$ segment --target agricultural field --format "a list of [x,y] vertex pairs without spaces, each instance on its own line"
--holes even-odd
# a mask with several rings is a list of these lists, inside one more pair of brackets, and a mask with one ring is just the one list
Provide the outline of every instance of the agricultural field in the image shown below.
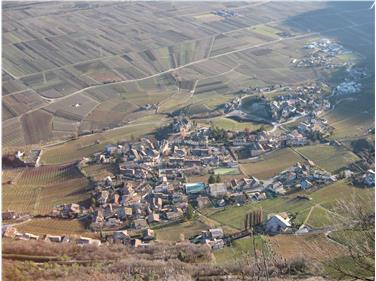
[[[3,186],[3,210],[13,210],[22,213],[30,213],[34,215],[42,215],[50,213],[55,206],[60,204],[67,203],[85,202],[89,197],[89,194],[85,191],[89,184],[88,180],[84,177],[74,165],[67,165],[65,166],[43,166],[36,168],[25,168],[18,172],[16,176],[12,178],[12,182]],[[6,171],[5,173],[9,175]]]
[[332,173],[357,161],[360,160],[358,156],[353,153],[346,148],[342,146],[333,146],[325,144],[320,144],[318,145],[314,145],[295,148],[297,152],[301,153],[305,157],[312,161],[319,167]]
[[65,163],[82,159],[82,157],[87,157],[104,149],[105,145],[119,141],[124,141],[139,137],[146,134],[151,133],[158,128],[166,124],[166,120],[164,116],[154,115],[151,120],[143,118],[138,119],[137,121],[119,128],[102,132],[97,134],[79,137],[78,139],[55,145],[45,149],[41,157],[41,162],[45,164],[50,164]]
[[215,169],[214,172],[215,175],[239,175],[240,173],[238,168],[217,168],[219,169]]
[[239,122],[228,118],[220,117],[216,117],[218,118],[207,119],[202,123],[208,123],[213,126],[216,127],[227,130],[240,131],[244,131],[245,129],[249,129],[250,131],[257,130],[261,128],[263,128],[267,130],[270,126],[269,125],[251,122]]
[[295,258],[303,258],[309,259],[315,262],[320,262],[338,257],[346,253],[345,248],[337,244],[330,241],[322,234],[311,234],[307,235],[280,235],[272,237],[268,237],[267,239],[272,248],[276,255],[282,258],[288,259]]
[[[338,200],[348,200],[354,197],[368,205],[372,208],[374,200],[374,189],[366,189],[353,187],[346,182],[342,180],[313,191],[303,191],[293,194],[248,204],[241,206],[234,206],[223,209],[219,208],[213,208],[205,209],[203,212],[207,217],[220,223],[240,230],[243,228],[245,215],[248,211],[257,208],[263,208],[264,218],[269,214],[273,214],[283,212],[287,212],[297,215],[296,223],[300,224],[304,223],[308,216],[312,207],[314,208],[308,219],[313,225],[312,226],[320,227],[330,223],[330,219],[336,216],[336,207]],[[312,200],[300,200],[295,197],[299,194],[306,195],[312,198]],[[320,221],[327,213],[328,219]]]
[[35,168],[25,168],[21,174],[17,179],[16,184],[21,185],[32,185],[30,186],[48,185],[62,183],[68,180],[82,178],[82,175],[76,166],[69,164],[71,165],[57,166],[59,165],[53,166],[42,166]]
[[[3,92],[7,96],[3,102],[3,120],[21,117],[11,123],[16,123],[16,130],[4,125],[3,133],[4,145],[43,144],[72,137],[82,133],[97,132],[104,129],[115,128],[154,112],[150,111],[138,112],[139,108],[147,104],[159,104],[161,113],[170,113],[185,108],[194,113],[211,113],[245,87],[262,87],[274,84],[288,85],[321,77],[317,70],[308,68],[298,69],[290,67],[291,56],[300,57],[304,55],[303,45],[314,35],[296,26],[296,14],[308,13],[312,17],[304,18],[303,23],[309,22],[311,28],[323,31],[321,21],[311,20],[316,16],[314,11],[320,8],[332,9],[324,3],[296,3],[293,9],[273,3],[239,3],[235,4],[209,2],[188,9],[185,4],[129,3],[87,4],[85,8],[73,3],[64,5],[45,3],[42,10],[28,7],[30,14],[11,5],[4,5],[4,40],[3,71],[4,75]],[[239,15],[228,20],[211,12],[226,8],[235,9]],[[350,12],[347,8],[331,16],[330,26],[347,18]],[[218,126],[242,130],[244,125],[217,119]],[[348,31],[359,37],[363,45],[369,44],[358,28],[353,27]],[[367,16],[361,22],[366,25],[372,20]],[[338,133],[341,134],[341,120],[337,119]],[[353,19],[345,21],[344,27],[352,24]],[[284,31],[292,36],[280,37]],[[336,37],[337,31],[329,37]],[[148,21],[139,20],[141,16]],[[69,10],[75,11],[71,16]],[[15,102],[23,98],[21,103]],[[341,36],[345,33],[338,31]]]
[[[370,100],[365,101],[353,100],[343,100],[336,105],[335,109],[322,116],[327,119],[330,125],[335,128],[334,135],[331,137],[342,139],[358,137],[365,135],[367,131],[370,127],[374,126],[374,109],[370,107]],[[354,107],[354,101],[358,105]]]
[[49,234],[52,235],[81,235],[87,237],[94,237],[95,235],[91,232],[86,229],[86,223],[76,219],[74,220],[68,220],[45,218],[40,219],[34,219],[31,221],[20,224],[17,228],[18,229],[23,232],[34,233],[32,234],[41,235]]
[[226,264],[236,262],[240,262],[241,260],[248,259],[251,261],[251,257],[253,257],[254,246],[255,244],[256,249],[261,251],[262,243],[266,243],[264,238],[261,236],[255,236],[255,241],[253,244],[253,240],[251,237],[247,237],[236,240],[232,243],[231,247],[225,247],[221,249],[214,252],[215,260],[216,264]]
[[253,176],[265,180],[274,176],[280,172],[297,163],[298,162],[303,162],[304,160],[302,157],[291,149],[287,148],[272,152],[262,156],[261,159],[256,161],[244,160],[240,162],[240,170],[245,174],[249,176]]
[[169,226],[158,229],[155,230],[156,234],[157,240],[162,241],[179,241],[184,235],[184,239],[189,239],[191,236],[199,234],[203,229],[208,229],[209,227],[205,224],[202,222],[198,220],[193,220],[195,221],[191,221],[180,223],[176,225]]

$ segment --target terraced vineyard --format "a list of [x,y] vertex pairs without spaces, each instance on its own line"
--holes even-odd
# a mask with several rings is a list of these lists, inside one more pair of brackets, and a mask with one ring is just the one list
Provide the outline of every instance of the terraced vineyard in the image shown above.
[[61,166],[57,165],[45,166],[41,166],[37,168],[28,168],[24,169],[17,182],[18,185],[28,185],[32,186],[41,185],[49,185],[61,183],[67,180],[77,179],[82,177],[82,175],[78,169],[75,165],[70,164]]
[[35,215],[42,214],[49,214],[55,206],[60,204],[82,202],[88,199],[88,195],[86,189],[89,183],[87,179],[82,175],[76,166],[72,165],[54,166],[42,166],[38,168],[26,168],[22,170],[10,184],[3,185],[3,210],[13,210],[22,213],[31,213]]

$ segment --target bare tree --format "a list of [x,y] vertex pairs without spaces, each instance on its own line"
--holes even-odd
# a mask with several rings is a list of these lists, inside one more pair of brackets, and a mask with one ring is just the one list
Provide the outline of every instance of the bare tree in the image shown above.
[[[369,198],[365,199],[358,196],[354,196],[349,200],[343,201],[345,200],[339,201],[336,207],[336,213],[341,214],[340,221],[341,225],[341,229],[331,238],[342,244],[347,250],[344,259],[336,258],[329,262],[328,265],[341,279],[374,280],[375,268],[375,238],[374,207],[373,198]],[[345,258],[348,262],[343,262]]]

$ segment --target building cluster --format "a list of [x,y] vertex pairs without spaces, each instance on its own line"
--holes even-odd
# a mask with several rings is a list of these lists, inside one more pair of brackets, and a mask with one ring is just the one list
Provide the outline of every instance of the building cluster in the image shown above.
[[270,103],[271,112],[273,120],[284,122],[290,120],[291,118],[304,116],[309,114],[313,116],[317,115],[321,112],[330,108],[331,105],[328,99],[326,99],[322,92],[322,85],[316,84],[306,85],[297,87],[294,89],[289,89],[289,93],[287,94],[276,96]]
[[314,67],[335,68],[339,66],[339,65],[333,63],[332,58],[342,54],[349,53],[343,46],[328,39],[324,38],[304,45],[304,49],[310,50],[302,59],[293,59],[291,62],[294,66],[299,67]]
[[226,18],[237,16],[239,15],[238,13],[232,10],[226,9],[221,9],[223,10],[213,11],[212,14]]
[[224,237],[224,233],[222,228],[214,228],[216,229],[212,229],[201,231],[201,234],[194,236],[191,240],[192,243],[199,244],[205,244],[209,246],[212,250],[218,250],[224,247],[225,246]]
[[24,153],[26,152],[19,151],[18,150],[15,156],[15,157],[22,162],[25,166],[30,167],[39,167],[40,165],[40,159],[42,152],[42,150],[38,149],[33,149],[27,154]]
[[267,191],[268,191],[276,195],[281,195],[285,194],[289,190],[293,190],[300,189],[305,190],[310,188],[314,186],[320,186],[329,184],[337,180],[336,176],[335,176],[328,172],[317,167],[310,161],[308,161],[312,163],[297,163],[288,169],[281,172],[270,180],[272,181],[267,186]]
[[345,81],[341,83],[334,88],[333,93],[335,95],[350,95],[360,93],[362,87],[361,83],[359,83],[355,81]]
[[239,97],[235,97],[234,99],[229,102],[226,103],[224,107],[224,113],[227,113],[232,111],[238,109],[241,104],[241,99]]

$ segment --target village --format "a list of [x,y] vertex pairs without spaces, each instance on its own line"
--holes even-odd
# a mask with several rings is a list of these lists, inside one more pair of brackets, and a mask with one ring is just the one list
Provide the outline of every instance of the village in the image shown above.
[[[324,186],[337,181],[337,176],[318,167],[311,161],[299,162],[269,179],[262,181],[254,177],[222,181],[220,176],[216,171],[223,169],[238,171],[239,157],[257,158],[261,155],[286,147],[303,146],[311,142],[326,142],[325,138],[330,135],[330,128],[325,119],[318,117],[313,111],[289,129],[265,131],[261,129],[252,132],[246,131],[235,132],[211,127],[199,126],[187,117],[179,117],[168,127],[169,133],[167,137],[159,139],[142,137],[139,141],[120,143],[106,146],[104,151],[83,159],[77,164],[80,169],[89,165],[103,165],[112,164],[116,166],[118,173],[114,176],[107,176],[101,180],[92,182],[92,188],[88,191],[91,195],[91,203],[89,207],[75,203],[60,205],[53,209],[49,217],[65,219],[89,219],[91,232],[100,233],[101,240],[85,237],[77,239],[47,234],[43,237],[29,233],[19,233],[14,225],[3,226],[3,236],[21,240],[40,239],[55,242],[75,242],[82,245],[86,244],[99,245],[104,242],[109,243],[122,243],[133,247],[146,246],[156,238],[154,228],[160,228],[191,219],[196,211],[206,207],[223,207],[233,205],[239,206],[247,203],[260,201],[298,191]],[[303,230],[292,227],[288,213],[270,215],[265,221],[261,218],[254,220],[252,226],[234,236],[225,236],[221,228],[205,230],[199,235],[193,238],[192,243],[203,243],[209,245],[213,250],[222,248],[232,240],[247,235],[256,228],[263,233],[273,235],[283,232],[292,233]],[[375,180],[374,172],[370,169],[366,174],[357,177],[358,183],[373,187]],[[201,182],[187,182],[187,178],[192,175],[209,175],[208,184]],[[277,97],[281,104],[285,104],[282,97]],[[338,145],[335,140],[327,145]],[[310,200],[307,196],[301,200]]]

